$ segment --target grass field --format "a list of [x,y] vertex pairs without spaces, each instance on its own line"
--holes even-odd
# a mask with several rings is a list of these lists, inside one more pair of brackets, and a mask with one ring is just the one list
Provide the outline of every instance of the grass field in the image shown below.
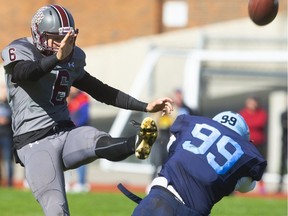
[[[130,216],[136,204],[120,193],[104,193],[68,194],[68,197],[71,215],[76,216]],[[283,199],[251,197],[235,196],[231,196],[225,198],[217,204],[214,207],[212,211],[211,216],[268,216],[287,216],[287,200]],[[42,216],[43,214],[41,209],[37,202],[35,201],[31,192],[17,189],[12,189],[0,188],[0,216]],[[143,197],[143,193],[138,195]]]

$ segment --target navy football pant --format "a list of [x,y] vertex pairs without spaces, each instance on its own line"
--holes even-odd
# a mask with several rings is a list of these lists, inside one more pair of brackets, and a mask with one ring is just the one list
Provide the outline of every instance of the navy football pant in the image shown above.
[[149,193],[139,204],[134,210],[132,216],[165,216],[201,216],[200,214],[193,210],[187,207],[179,201],[176,198],[171,192],[164,188],[159,186],[154,186]]

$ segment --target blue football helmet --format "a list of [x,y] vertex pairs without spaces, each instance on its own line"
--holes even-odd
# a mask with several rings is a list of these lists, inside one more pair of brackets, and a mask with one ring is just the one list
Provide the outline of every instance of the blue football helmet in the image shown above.
[[250,133],[249,128],[243,117],[239,114],[231,111],[225,111],[223,112],[222,112],[213,117],[213,121],[214,120],[231,129],[249,141],[250,139]]

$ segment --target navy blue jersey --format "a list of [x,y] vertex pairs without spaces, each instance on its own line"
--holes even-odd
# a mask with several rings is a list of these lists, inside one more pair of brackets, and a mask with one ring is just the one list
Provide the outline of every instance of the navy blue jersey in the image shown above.
[[256,180],[260,180],[266,167],[267,163],[257,150],[252,143],[244,139],[234,131],[209,118],[196,116],[184,115],[178,116],[171,128],[171,132],[176,138],[169,150],[169,158],[159,175],[166,177],[169,184],[173,186],[180,195],[187,206],[205,215],[209,214],[214,204],[224,197],[234,191],[237,181],[242,177],[249,176]]

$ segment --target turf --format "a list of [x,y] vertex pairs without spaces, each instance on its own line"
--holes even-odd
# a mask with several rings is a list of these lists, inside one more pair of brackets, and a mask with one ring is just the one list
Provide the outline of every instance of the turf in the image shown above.
[[211,216],[244,216],[242,215],[249,216],[287,216],[287,199],[277,199],[266,197],[261,198],[249,197],[243,197],[231,196],[223,198],[220,202],[215,205],[211,212]]
[[[120,193],[86,193],[82,194],[68,194],[68,197],[71,215],[78,216],[126,216],[130,215],[136,205],[122,194]],[[287,199],[280,199],[248,197],[231,196],[223,199],[217,204],[214,207],[210,216],[241,216],[245,215],[250,216],[287,216]],[[43,216],[42,210],[34,198],[30,191],[26,191],[13,189],[0,188],[0,216]],[[143,196],[143,194],[139,194],[138,195]]]

